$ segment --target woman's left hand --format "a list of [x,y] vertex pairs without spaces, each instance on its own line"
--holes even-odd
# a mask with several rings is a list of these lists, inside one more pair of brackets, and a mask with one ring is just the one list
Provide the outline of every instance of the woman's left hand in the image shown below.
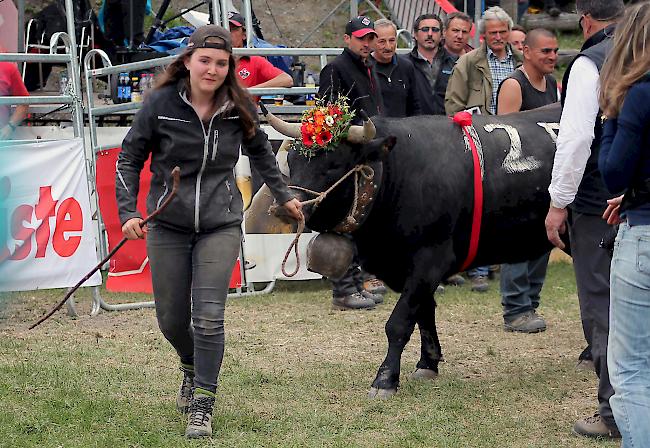
[[298,199],[294,198],[282,204],[288,212],[289,216],[298,221],[304,219],[302,213],[301,208],[302,210],[302,205]]

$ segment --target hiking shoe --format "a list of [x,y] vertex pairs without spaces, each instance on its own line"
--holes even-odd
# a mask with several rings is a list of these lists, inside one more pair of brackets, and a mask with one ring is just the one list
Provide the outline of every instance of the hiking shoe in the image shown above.
[[449,277],[442,282],[447,285],[460,286],[464,284],[465,280],[463,276],[459,274],[456,274]]
[[471,290],[477,292],[487,292],[489,288],[489,286],[488,281],[486,276],[478,275],[480,276],[473,277],[471,280]]
[[384,298],[383,295],[376,293],[371,293],[371,292],[364,289],[360,291],[359,291],[361,295],[374,301],[375,304],[380,304],[384,302]]
[[212,437],[212,415],[215,399],[214,395],[210,395],[204,394],[195,390],[194,394],[189,406],[188,423],[185,434],[186,437],[191,438]]
[[177,395],[176,402],[176,407],[178,411],[184,414],[188,412],[189,405],[192,397],[192,390],[194,387],[194,372],[190,370],[180,366],[180,369],[183,373],[183,378]]
[[508,318],[504,317],[504,330],[508,332],[535,333],[546,331],[546,324],[543,318],[531,310]]
[[612,428],[606,425],[599,414],[597,413],[592,416],[581,419],[576,422],[573,428],[573,432],[577,435],[588,437],[597,437],[614,439],[621,438],[620,433],[616,427]]
[[387,293],[387,289],[382,281],[376,278],[369,278],[363,284],[364,289],[372,294],[376,294],[383,295]]
[[355,293],[340,297],[333,297],[332,302],[333,307],[340,310],[357,309],[370,309],[375,307],[376,305],[373,299],[368,298],[364,296],[359,292],[355,292]]

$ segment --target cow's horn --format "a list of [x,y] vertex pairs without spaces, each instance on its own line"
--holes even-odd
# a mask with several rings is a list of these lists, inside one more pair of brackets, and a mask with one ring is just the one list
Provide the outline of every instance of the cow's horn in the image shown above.
[[260,107],[263,114],[269,123],[275,130],[288,137],[297,138],[301,138],[300,123],[290,123],[283,120],[270,113],[262,103],[260,103]]
[[364,121],[363,126],[354,125],[349,128],[347,140],[350,142],[364,144],[369,142],[375,137],[376,133],[376,129],[372,121],[368,118]]

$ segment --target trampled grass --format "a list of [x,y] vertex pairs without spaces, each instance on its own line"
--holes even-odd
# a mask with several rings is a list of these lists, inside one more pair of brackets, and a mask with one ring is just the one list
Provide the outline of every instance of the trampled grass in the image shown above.
[[[0,333],[0,447],[201,447],[206,446],[259,447],[571,447],[618,446],[612,442],[585,440],[570,434],[573,421],[596,410],[596,380],[593,374],[573,370],[583,342],[571,265],[556,262],[550,266],[540,309],[550,326],[545,333],[530,335],[503,333],[497,282],[492,282],[489,294],[472,293],[468,286],[450,287],[438,299],[438,328],[446,361],[440,365],[440,377],[431,383],[408,379],[419,355],[419,337],[416,331],[403,356],[400,392],[389,401],[368,400],[367,390],[385,353],[386,343],[383,326],[398,296],[391,294],[384,305],[368,312],[335,312],[330,309],[330,293],[325,282],[282,283],[271,295],[231,300],[227,310],[227,343],[215,414],[215,436],[213,440],[189,441],[183,438],[184,419],[175,412],[174,399],[180,376],[173,351],[157,330],[153,309],[68,318],[61,312],[33,332],[25,328],[55,302],[59,292],[41,291],[13,294]],[[108,301],[123,301],[130,295],[103,293]],[[82,292],[78,299],[82,308],[87,301]],[[145,296],[132,295],[135,301]]]

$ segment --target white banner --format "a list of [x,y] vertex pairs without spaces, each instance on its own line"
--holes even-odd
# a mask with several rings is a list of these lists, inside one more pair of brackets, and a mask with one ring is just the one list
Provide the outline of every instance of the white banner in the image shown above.
[[[12,291],[72,287],[98,263],[93,226],[91,219],[85,161],[81,138],[41,143],[18,144],[4,143],[0,149],[0,281],[0,291]],[[83,286],[94,286],[102,284],[101,274],[97,271]]]
[[[275,280],[301,280],[320,279],[321,275],[307,270],[306,265],[307,258],[306,249],[309,243],[318,233],[303,233],[298,244],[301,265],[297,274],[293,277],[287,277],[282,273],[281,266],[286,251],[295,237],[295,234],[246,234],[244,238],[244,257],[246,261],[246,281],[251,282],[267,282]],[[296,258],[293,249],[287,260],[286,272],[291,273],[296,269]]]

